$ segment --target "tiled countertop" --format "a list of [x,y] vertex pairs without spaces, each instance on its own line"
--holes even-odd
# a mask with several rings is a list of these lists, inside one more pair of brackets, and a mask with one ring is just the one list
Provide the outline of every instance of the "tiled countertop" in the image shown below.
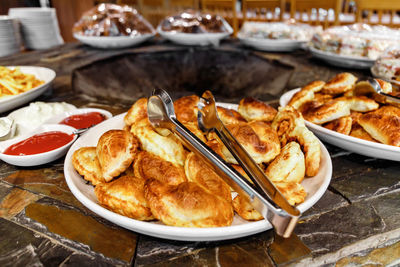
[[[30,168],[18,168],[0,161],[0,266],[107,266],[111,265],[162,266],[330,266],[336,264],[340,266],[391,266],[400,265],[400,166],[398,162],[365,157],[326,144],[333,160],[333,176],[330,186],[320,201],[304,214],[295,230],[295,234],[289,239],[275,238],[272,230],[239,239],[216,242],[184,242],[158,239],[133,232],[112,224],[85,208],[70,192],[63,175],[63,158],[47,165]],[[274,103],[284,91],[301,86],[315,79],[326,80],[345,69],[336,68],[314,59],[305,51],[297,51],[291,54],[276,54],[256,52],[256,58],[252,51],[239,46],[236,42],[224,42],[220,48],[186,48],[156,41],[137,48],[107,51],[92,48],[79,44],[68,44],[49,50],[23,53],[6,58],[0,59],[0,65],[37,65],[54,69],[58,73],[52,89],[37,99],[44,101],[65,101],[80,107],[101,107],[117,114],[126,111],[135,99],[147,94],[157,82],[167,81],[162,86],[175,86],[197,68],[189,64],[182,77],[177,74],[182,71],[179,67],[184,57],[186,64],[192,56],[206,69],[205,80],[220,71],[230,73],[244,69],[250,74],[256,70],[261,72],[260,63],[277,72],[265,76],[265,80],[244,76],[239,81],[225,80],[219,82],[222,89],[215,94],[225,101],[236,101],[244,95],[238,93],[240,82],[251,84],[248,94]],[[223,66],[209,67],[210,60],[201,61],[196,57],[202,53],[209,54],[219,62],[219,54],[225,55],[226,65],[232,64],[232,68],[225,70]],[[127,76],[118,78],[125,66],[99,70],[97,78],[101,84],[95,84],[93,74],[98,66],[112,66],[129,58]],[[119,93],[121,100],[108,93],[116,80],[127,87]],[[187,85],[172,94],[178,96],[202,90]],[[146,84],[155,75],[162,77],[168,64],[177,71]],[[369,70],[353,72],[360,77],[369,75]],[[238,86],[225,90],[222,85],[230,82]],[[152,73],[139,71],[150,67],[154,69]],[[270,81],[268,89],[264,86],[264,81]],[[136,89],[134,84],[140,84],[141,90]],[[128,77],[136,79],[132,83]]]

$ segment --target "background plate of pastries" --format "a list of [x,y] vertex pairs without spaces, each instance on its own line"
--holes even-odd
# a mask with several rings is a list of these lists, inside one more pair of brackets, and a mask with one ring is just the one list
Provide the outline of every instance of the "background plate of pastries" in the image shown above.
[[[108,220],[133,231],[161,238],[190,241],[207,241],[231,239],[249,235],[264,231],[273,227],[244,199],[241,199],[219,176],[194,154],[187,150],[178,138],[166,129],[152,127],[147,118],[147,99],[143,98],[136,101],[128,112],[114,117],[92,128],[76,141],[67,154],[64,165],[64,172],[67,183],[74,196],[89,209]],[[328,187],[332,173],[332,165],[330,157],[326,149],[313,133],[307,129],[299,112],[291,108],[282,108],[278,111],[265,103],[251,98],[244,98],[239,105],[229,104],[219,104],[218,113],[223,122],[259,165],[266,172],[292,205],[296,205],[303,213],[320,199]],[[197,104],[200,97],[192,95],[180,98],[174,102],[177,119],[238,171],[243,172],[215,134],[205,134],[199,130],[197,123]],[[286,122],[292,118],[291,124]]]
[[[317,135],[322,140],[347,150],[367,156],[391,160],[400,161],[400,108],[389,102],[382,96],[374,92],[366,81],[358,81],[358,78],[350,73],[340,73],[327,82],[321,81],[314,81],[301,88],[286,92],[280,99],[280,106],[290,106],[301,112],[306,122],[307,127]],[[377,79],[385,93],[396,95],[390,83]]]

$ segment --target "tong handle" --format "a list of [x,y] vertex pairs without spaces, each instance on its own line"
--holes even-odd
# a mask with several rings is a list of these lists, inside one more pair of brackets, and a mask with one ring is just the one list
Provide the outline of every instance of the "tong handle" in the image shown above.
[[395,96],[393,96],[389,94],[381,92],[381,93],[378,94],[385,96],[387,100],[393,101],[394,102],[400,104],[400,98]]
[[263,194],[264,198],[269,199],[272,204],[277,208],[281,208],[293,216],[299,216],[300,212],[297,208],[289,204],[285,197],[280,193],[269,179],[265,177],[264,173],[261,169],[240,144],[236,140],[225,126],[221,122],[219,127],[214,129],[217,134],[228,149],[249,176],[258,189],[259,188]]

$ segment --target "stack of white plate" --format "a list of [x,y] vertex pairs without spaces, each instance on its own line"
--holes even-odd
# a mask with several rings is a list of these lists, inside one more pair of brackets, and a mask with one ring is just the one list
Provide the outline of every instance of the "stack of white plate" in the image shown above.
[[29,49],[45,49],[62,44],[65,43],[64,42],[60,34],[56,13],[54,8],[9,8],[9,16],[18,19],[20,23],[21,27],[21,31],[24,42],[25,47]]
[[8,16],[0,16],[0,57],[1,57],[13,54],[19,51],[20,50],[20,46],[19,37],[17,30],[17,22]]

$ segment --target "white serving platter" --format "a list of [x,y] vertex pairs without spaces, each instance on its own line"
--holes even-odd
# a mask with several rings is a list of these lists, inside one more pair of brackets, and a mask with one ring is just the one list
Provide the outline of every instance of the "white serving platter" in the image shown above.
[[[167,226],[159,222],[147,222],[135,220],[113,212],[99,205],[92,186],[87,184],[85,180],[75,171],[71,161],[73,152],[81,147],[88,146],[96,146],[99,138],[105,132],[111,129],[122,129],[124,125],[123,119],[126,114],[120,114],[92,128],[77,140],[71,147],[66,156],[64,164],[64,173],[66,181],[71,191],[78,200],[89,209],[104,218],[127,229],[140,233],[160,238],[185,241],[211,241],[232,239],[250,235],[264,231],[273,228],[267,220],[263,220],[254,222],[246,221],[236,215],[231,226],[211,228],[191,228]],[[321,164],[318,174],[311,178],[304,179],[302,183],[307,193],[306,201],[298,206],[300,212],[304,212],[315,204],[322,196],[325,192],[330,182],[332,174],[332,163],[328,152],[321,142],[321,149],[322,153]],[[223,106],[229,108],[237,108],[237,105],[221,104]]]
[[[389,160],[400,161],[400,147],[391,146],[386,144],[378,143],[373,142],[350,136],[343,134],[337,132],[323,127],[319,125],[306,121],[305,122],[306,126],[316,135],[323,141],[339,147],[346,150],[359,154],[371,157],[385,159]],[[294,89],[289,91],[282,95],[279,102],[281,106],[286,106],[294,94],[301,89]]]
[[105,49],[111,49],[124,48],[134,46],[144,42],[148,40],[153,37],[156,33],[151,33],[147,34],[143,34],[136,36],[87,36],[76,34],[72,35],[79,41],[90,46]]
[[252,47],[258,50],[274,52],[290,52],[303,47],[307,43],[304,41],[293,40],[287,39],[276,39],[258,38],[244,37],[239,34],[238,38],[243,44],[247,46]]

